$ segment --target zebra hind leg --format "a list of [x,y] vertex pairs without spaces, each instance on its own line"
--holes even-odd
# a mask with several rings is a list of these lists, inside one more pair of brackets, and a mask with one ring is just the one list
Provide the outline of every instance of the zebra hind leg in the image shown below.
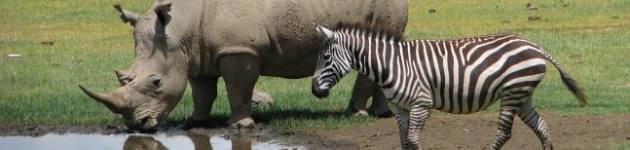
[[495,141],[492,146],[492,149],[497,150],[501,148],[511,137],[511,133],[513,122],[515,116],[519,110],[523,105],[523,104],[530,103],[532,93],[531,88],[527,87],[516,87],[505,91],[500,98],[500,103],[501,102],[499,119],[497,132]]
[[496,138],[494,144],[492,145],[492,149],[497,150],[501,149],[501,148],[511,137],[511,131],[513,123],[514,116],[516,112],[516,110],[508,107],[501,106],[501,111],[499,117],[498,130],[497,128]]
[[553,150],[553,146],[550,140],[550,134],[547,130],[547,126],[545,122],[540,116],[534,109],[531,104],[532,103],[527,103],[529,104],[523,106],[522,111],[519,111],[518,115],[525,124],[531,128],[539,139],[542,145],[544,150]]

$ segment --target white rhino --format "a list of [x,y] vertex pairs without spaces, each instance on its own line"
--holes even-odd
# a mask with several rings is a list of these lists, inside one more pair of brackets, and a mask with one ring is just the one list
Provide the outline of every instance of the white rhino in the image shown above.
[[[112,112],[122,115],[127,126],[132,129],[147,130],[155,128],[173,109],[182,97],[188,81],[191,85],[194,103],[194,110],[191,120],[196,121],[208,120],[211,107],[217,95],[217,79],[222,76],[226,86],[231,112],[228,122],[232,127],[252,127],[254,123],[250,116],[252,92],[259,75],[294,79],[311,76],[314,70],[319,46],[324,38],[315,31],[315,23],[330,27],[339,22],[368,22],[386,25],[397,31],[403,32],[407,22],[407,0],[401,0],[253,0],[185,0],[175,1],[157,0],[151,8],[144,15],[140,16],[122,9],[119,5],[114,6],[121,14],[121,19],[134,27],[135,58],[129,70],[115,72],[122,86],[107,93],[96,93],[81,85],[81,89],[92,98],[106,105]],[[374,96],[379,113],[390,112],[381,92],[368,80],[361,76],[357,79],[348,111],[364,111],[367,98]]]

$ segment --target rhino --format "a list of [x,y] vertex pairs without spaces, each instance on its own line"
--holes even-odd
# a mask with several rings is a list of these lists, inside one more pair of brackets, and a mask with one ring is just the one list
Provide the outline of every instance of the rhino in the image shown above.
[[[188,82],[191,86],[194,108],[191,118],[193,122],[210,120],[209,114],[213,103],[217,95],[217,81],[222,76],[226,87],[231,113],[227,122],[230,127],[243,128],[256,126],[250,115],[251,99],[255,84],[259,76],[268,76],[295,79],[311,76],[315,68],[319,45],[323,42],[323,38],[315,29],[316,24],[330,26],[340,22],[366,22],[389,26],[393,30],[403,32],[407,22],[407,0],[323,0],[319,1],[265,0],[256,1],[248,0],[156,0],[150,9],[142,16],[124,9],[119,5],[114,6],[123,22],[132,24],[135,51],[133,63],[129,69],[114,71],[121,86],[105,93],[95,92],[80,84],[80,89],[91,98],[103,104],[114,113],[120,114],[128,128],[140,130],[153,130],[173,109],[181,99]],[[372,106],[383,112],[390,111],[380,89],[362,75],[356,78],[348,111],[364,111],[367,99],[374,95],[374,102]]]

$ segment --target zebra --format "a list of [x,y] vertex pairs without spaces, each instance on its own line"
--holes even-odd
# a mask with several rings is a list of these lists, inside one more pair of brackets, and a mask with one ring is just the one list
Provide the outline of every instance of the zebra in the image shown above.
[[350,69],[354,69],[379,85],[383,90],[386,97],[397,109],[395,115],[398,125],[402,149],[419,149],[419,134],[432,109],[455,114],[467,114],[482,111],[500,99],[500,112],[497,133],[491,149],[499,149],[510,139],[513,120],[516,114],[536,134],[544,149],[553,149],[546,123],[534,109],[532,105],[532,96],[535,88],[544,77],[546,60],[550,62],[558,70],[564,83],[577,99],[582,107],[587,104],[587,97],[577,83],[561,65],[551,55],[536,44],[516,34],[503,33],[470,37],[448,40],[417,40],[403,41],[400,33],[391,33],[381,28],[362,25],[340,24],[333,30],[318,25],[316,29],[325,36],[312,81],[312,93],[319,98],[326,97],[331,89]]

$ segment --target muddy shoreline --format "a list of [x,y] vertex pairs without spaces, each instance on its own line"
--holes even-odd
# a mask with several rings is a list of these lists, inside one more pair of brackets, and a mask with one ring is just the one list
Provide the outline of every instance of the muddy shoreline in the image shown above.
[[[306,134],[299,129],[286,129],[270,128],[259,123],[257,129],[230,129],[226,127],[216,127],[184,129],[169,128],[150,133],[143,133],[141,134],[154,135],[160,134],[173,135],[189,135],[191,134],[207,136],[207,137],[218,136],[227,139],[237,138],[241,140],[251,141],[255,143],[260,142],[267,142],[272,141],[289,146],[301,146],[307,149],[329,149],[333,146],[333,149],[348,149],[354,147],[354,144],[344,141],[330,141],[321,136],[313,134]],[[111,125],[93,126],[66,126],[62,125],[56,126],[26,125],[0,125],[0,137],[13,136],[41,137],[50,134],[56,134],[60,135],[69,134],[90,134],[113,135],[137,134],[140,132],[132,132],[124,129],[124,128]]]
[[[170,129],[159,131],[160,133],[173,134],[184,134],[191,133],[207,135],[219,135],[228,139],[234,137],[247,139],[253,141],[267,141],[274,140],[289,145],[303,146],[308,149],[399,149],[399,140],[397,127],[393,118],[384,118],[370,123],[343,128],[330,129],[320,128],[298,129],[280,129],[259,125],[257,129],[229,129],[225,127],[195,128],[187,130]],[[542,111],[543,118],[548,122],[555,148],[560,149],[613,149],[620,144],[630,143],[630,114],[600,115],[559,115]],[[423,147],[429,149],[481,149],[488,148],[493,141],[496,128],[497,113],[485,112],[466,115],[456,115],[434,112],[421,135]],[[118,127],[109,125],[97,126],[34,126],[0,125],[0,136],[40,136],[51,133],[63,134],[67,133],[82,134],[127,134]],[[540,144],[534,134],[520,120],[516,119],[511,140],[505,145],[504,149],[540,149]]]

